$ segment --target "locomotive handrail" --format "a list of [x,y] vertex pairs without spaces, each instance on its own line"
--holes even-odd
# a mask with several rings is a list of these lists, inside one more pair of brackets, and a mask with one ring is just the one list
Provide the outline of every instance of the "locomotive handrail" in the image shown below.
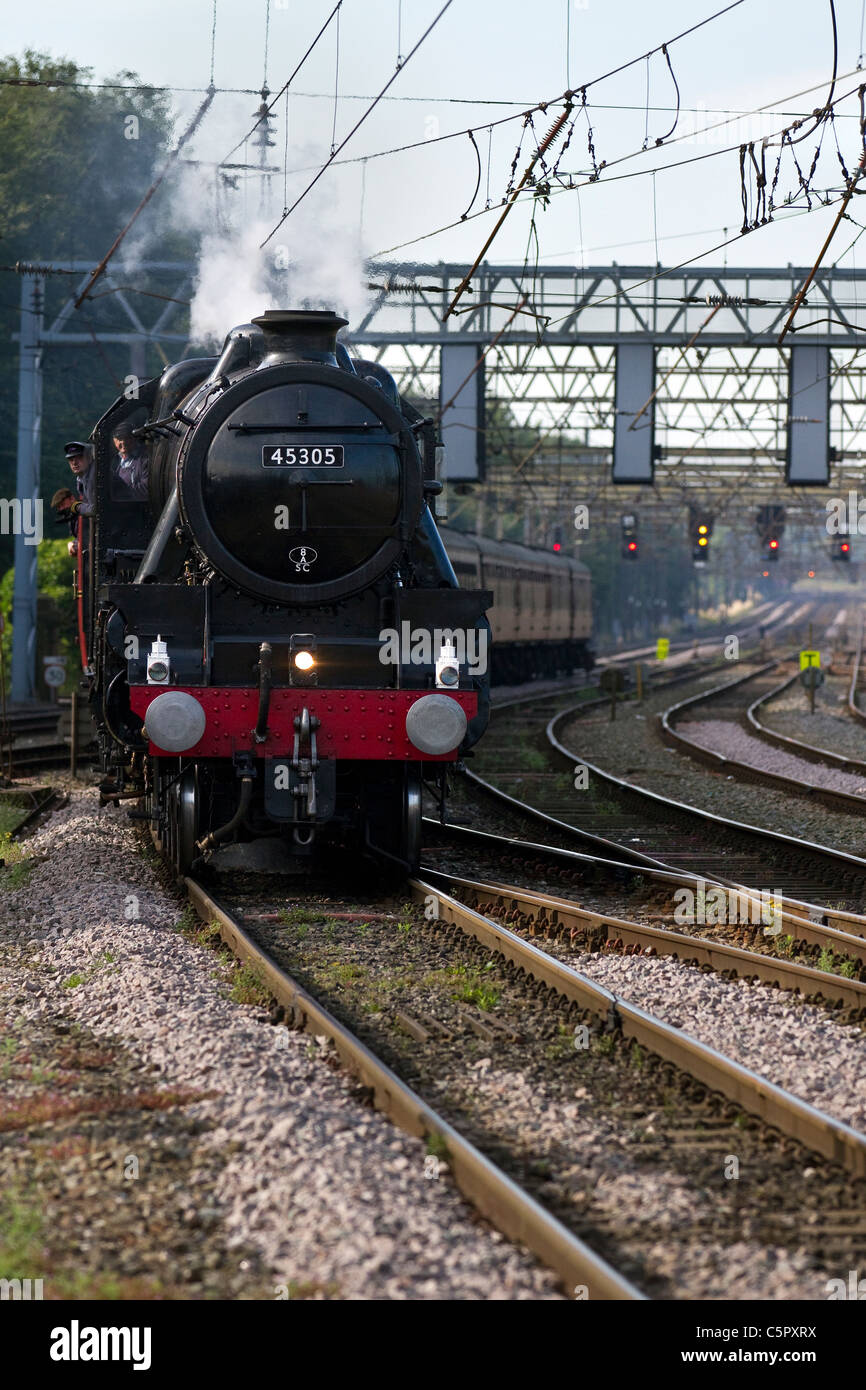
[[[278,432],[324,433],[329,434],[360,433],[369,435],[377,426],[366,423],[358,424],[335,424],[278,423],[250,424],[240,422],[227,425],[228,431],[248,434]],[[390,444],[395,446],[401,442],[401,435],[386,431],[364,441],[373,444]]]

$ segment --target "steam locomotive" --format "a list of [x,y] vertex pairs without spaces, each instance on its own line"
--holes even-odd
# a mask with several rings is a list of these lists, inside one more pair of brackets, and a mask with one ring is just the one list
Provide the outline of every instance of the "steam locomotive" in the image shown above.
[[[293,856],[317,859],[346,845],[404,870],[416,869],[420,851],[422,789],[426,784],[444,807],[448,770],[483,734],[489,713],[491,589],[483,587],[477,545],[471,587],[461,587],[427,503],[438,492],[436,427],[400,396],[390,375],[378,364],[351,357],[336,335],[346,322],[330,311],[274,310],[230,331],[220,356],[183,360],[113,404],[93,431],[97,478],[95,515],[79,535],[79,635],[102,759],[104,800],[143,797],[142,811],[179,876],[230,841],[276,835]],[[571,637],[585,622],[576,605],[578,587],[589,606],[585,567],[556,558],[568,615],[546,602],[547,624],[567,625],[565,657],[587,660],[585,642]],[[125,423],[147,452],[149,499],[137,500],[119,486],[112,440]],[[543,628],[541,608],[532,631],[511,645],[527,654]],[[456,541],[466,575],[468,541]]]

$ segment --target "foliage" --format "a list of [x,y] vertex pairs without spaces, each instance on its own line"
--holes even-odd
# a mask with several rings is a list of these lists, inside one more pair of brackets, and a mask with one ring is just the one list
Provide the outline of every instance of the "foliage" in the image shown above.
[[[66,656],[67,681],[64,689],[66,693],[74,689],[80,676],[80,663],[77,634],[77,619],[72,590],[75,562],[68,554],[67,539],[43,540],[37,552],[38,615],[37,648],[37,694],[47,697],[47,687],[41,685],[41,659],[44,655],[57,654]],[[0,611],[7,618],[1,640],[7,683],[10,677],[12,636],[11,616],[15,571],[10,567],[0,581]]]
[[[0,85],[0,236],[3,266],[11,267],[18,259],[59,265],[70,260],[98,261],[105,254],[139,202],[167,148],[172,128],[166,94],[149,90],[123,90],[139,81],[133,72],[123,72],[108,80],[116,86],[90,88],[70,84],[89,82],[94,74],[71,61],[27,50],[23,56],[0,58],[0,80],[20,80],[24,85]],[[43,358],[42,495],[47,498],[70,477],[61,446],[70,438],[87,438],[95,422],[118,393],[118,384],[129,369],[126,347],[109,344],[95,348],[47,348]],[[4,271],[0,299],[0,412],[9,425],[0,437],[0,496],[11,497],[15,492],[18,345],[12,336],[19,331],[20,281],[13,271]],[[47,277],[44,313],[49,324],[76,281],[67,276]],[[12,562],[12,538],[0,535],[0,569]],[[161,236],[161,258],[178,259],[182,247]],[[168,188],[157,193],[147,213],[151,226],[159,216],[160,202],[171,194]],[[86,332],[91,315],[85,305],[74,328]],[[129,116],[138,118],[138,139],[127,138]]]

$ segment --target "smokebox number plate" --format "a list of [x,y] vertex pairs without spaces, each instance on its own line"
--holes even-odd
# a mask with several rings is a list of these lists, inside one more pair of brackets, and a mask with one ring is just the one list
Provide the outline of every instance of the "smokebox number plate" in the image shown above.
[[313,445],[295,445],[289,446],[268,444],[262,446],[262,464],[267,467],[344,467],[344,446],[319,444]]

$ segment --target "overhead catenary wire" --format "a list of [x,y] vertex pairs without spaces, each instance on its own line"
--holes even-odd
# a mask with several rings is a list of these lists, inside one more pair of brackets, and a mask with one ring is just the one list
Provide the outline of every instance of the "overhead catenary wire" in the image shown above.
[[787,333],[792,328],[793,321],[821,264],[854,192],[856,184],[866,168],[866,146],[863,153],[841,201],[841,206],[814,264],[796,297],[787,320],[778,338],[780,346]]
[[260,245],[260,249],[267,244],[318,182],[333,162],[335,157],[345,146],[373,111],[386,92],[443,17],[454,1],[447,0],[406,57],[405,61],[391,76],[380,92],[355,124],[341,143],[336,147],[317,173],[289,208],[285,209],[281,217]]
[[[618,174],[609,173],[610,169],[643,155],[646,151],[641,147],[604,164],[605,176],[603,180],[594,175],[577,182],[551,190],[550,197],[600,183],[609,184],[647,175],[681,168],[738,151],[742,148],[739,143],[707,151],[663,164],[657,164],[648,169],[641,169]],[[462,219],[457,219],[432,230],[374,253],[377,256],[384,256],[431,238],[460,225]],[[836,99],[837,105],[860,91],[859,87],[848,91]],[[481,209],[470,215],[470,220],[494,210],[502,204],[495,204],[489,209]],[[717,250],[739,239],[740,233],[720,244]],[[669,141],[670,146],[686,138],[682,136]],[[759,108],[754,114],[759,114],[768,108]],[[783,129],[774,134],[783,135]],[[722,125],[731,123],[726,121],[717,124]],[[527,197],[535,197],[532,191]]]
[[262,86],[265,90],[268,85],[269,32],[270,26],[270,0],[265,0],[265,23],[264,46],[263,71],[263,81]]
[[251,138],[263,121],[267,119],[280,99],[289,88],[295,77],[301,70],[341,8],[343,0],[338,0],[284,85],[260,114],[252,127],[242,139],[237,142],[220,163],[231,158],[234,153]]
[[340,50],[340,11],[338,10],[336,18],[335,35],[335,63],[334,96],[331,145],[331,155],[333,155],[336,147],[336,130],[339,96]]
[[211,89],[191,120],[174,149],[170,154],[157,178],[153,181],[131,216],[114,241],[106,254],[90,274],[88,283],[74,301],[74,307],[77,311],[89,295],[93,285],[100,276],[144,208],[155,194],[182,149],[198,128],[214,98],[214,91]]

